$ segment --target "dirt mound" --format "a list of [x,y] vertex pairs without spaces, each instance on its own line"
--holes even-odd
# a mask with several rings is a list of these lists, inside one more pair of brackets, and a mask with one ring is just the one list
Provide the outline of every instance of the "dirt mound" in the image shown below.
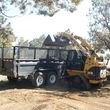
[[74,89],[73,91],[66,91],[64,87],[60,88],[59,85],[57,89],[57,87],[48,87],[40,89],[32,87],[32,85],[27,81],[20,81],[15,84],[11,84],[7,81],[6,77],[0,76],[0,110],[39,110],[106,110],[104,109],[109,110],[110,108],[110,83],[109,83],[105,86],[99,89],[94,89],[90,91],[78,91]]

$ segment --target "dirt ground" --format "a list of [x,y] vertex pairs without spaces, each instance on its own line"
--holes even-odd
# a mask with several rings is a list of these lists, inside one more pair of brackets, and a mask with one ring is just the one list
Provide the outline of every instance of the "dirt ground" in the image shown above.
[[108,82],[105,86],[100,88],[94,87],[89,91],[80,91],[76,89],[73,89],[69,91],[65,90],[65,86],[64,88],[60,83],[59,86],[51,87],[46,87],[41,89],[37,88],[34,88],[31,83],[25,80],[23,81],[18,81],[17,83],[13,84],[8,82],[5,76],[0,76],[0,110],[110,110],[110,82]]

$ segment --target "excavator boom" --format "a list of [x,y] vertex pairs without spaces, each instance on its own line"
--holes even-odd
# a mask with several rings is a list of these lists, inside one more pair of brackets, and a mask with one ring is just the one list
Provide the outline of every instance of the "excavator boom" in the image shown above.
[[[87,54],[88,51],[92,51],[90,52],[93,53],[97,58],[98,56],[92,48],[87,42],[86,40],[79,36],[68,33],[63,33],[65,34],[61,35],[68,39],[73,43],[71,44],[75,44],[82,52]],[[78,42],[79,40],[80,42],[81,43]]]

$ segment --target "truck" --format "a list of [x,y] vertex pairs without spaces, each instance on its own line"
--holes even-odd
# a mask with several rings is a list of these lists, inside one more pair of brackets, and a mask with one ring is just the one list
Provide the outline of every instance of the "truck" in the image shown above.
[[86,90],[90,88],[90,84],[100,84],[106,81],[106,66],[102,63],[104,62],[100,61],[97,55],[91,47],[87,49],[88,45],[86,45],[86,49],[84,48],[86,43],[85,42],[83,46],[77,42],[78,36],[68,35],[67,33],[66,37],[60,38],[61,39],[69,41],[68,43],[72,44],[77,45],[79,49],[72,49],[60,48],[57,43],[57,48],[51,48],[53,47],[46,44],[44,44],[42,48],[30,47],[20,46],[16,46],[9,48],[0,48],[0,57],[1,55],[0,62],[0,74],[3,75],[7,76],[8,80],[12,82],[16,81],[20,78],[27,79],[31,80],[32,84],[36,87],[42,87],[45,85],[54,85],[58,80],[63,80],[74,83],[74,82],[79,85],[79,86],[83,84]]

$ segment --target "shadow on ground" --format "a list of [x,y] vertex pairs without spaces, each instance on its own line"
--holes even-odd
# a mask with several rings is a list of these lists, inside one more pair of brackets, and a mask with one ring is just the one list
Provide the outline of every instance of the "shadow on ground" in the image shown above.
[[[3,80],[1,81],[0,82],[0,91],[2,91],[12,89],[38,89],[36,88],[35,88],[29,80],[19,80],[15,82],[10,82],[7,80]],[[66,82],[64,81],[57,81],[57,83],[56,84],[52,86],[48,86],[46,85],[43,87],[42,88],[46,90],[55,91],[53,90],[62,91],[78,91],[78,89],[73,87],[70,88]]]
[[[83,89],[79,87],[81,86],[75,85],[77,84],[72,84],[71,86],[64,80],[58,80],[56,84],[53,86],[47,86],[47,85],[42,88],[48,91],[57,91],[66,92],[64,91],[69,92],[73,92],[71,93],[76,92],[80,92],[85,94],[81,94],[81,96],[85,96],[88,95],[83,92],[87,92],[86,93],[88,92]],[[29,80],[18,80],[17,82],[13,82],[13,83],[8,81],[5,77],[4,79],[0,78],[3,80],[0,80],[0,91],[2,91],[12,89],[36,89]],[[99,85],[93,86],[95,85],[91,85],[91,90],[90,88],[89,93],[94,94],[97,92],[97,93],[101,93],[100,91],[106,92],[110,92],[110,78],[108,78],[108,80],[104,86],[103,87],[99,87]]]
[[[19,80],[16,82],[10,82],[7,80],[3,80],[1,81],[0,82],[0,91],[2,91],[12,89],[36,89],[29,80]],[[53,91],[55,90],[60,91],[64,91],[75,92],[78,91],[76,92],[81,91],[86,91],[81,88],[80,87],[80,86],[74,84],[70,86],[63,80],[61,82],[60,80],[53,86],[47,86],[47,85],[43,87],[43,89]],[[90,90],[92,92],[97,91],[98,88],[99,90],[99,85],[95,85],[97,86],[92,86]],[[110,82],[109,83],[110,85]]]
[[33,89],[34,88],[31,83],[32,82],[30,82],[27,80],[20,80],[16,82],[9,82],[8,80],[2,81],[4,80],[0,81],[0,91],[5,90],[12,89],[16,89],[14,88],[19,89]]

